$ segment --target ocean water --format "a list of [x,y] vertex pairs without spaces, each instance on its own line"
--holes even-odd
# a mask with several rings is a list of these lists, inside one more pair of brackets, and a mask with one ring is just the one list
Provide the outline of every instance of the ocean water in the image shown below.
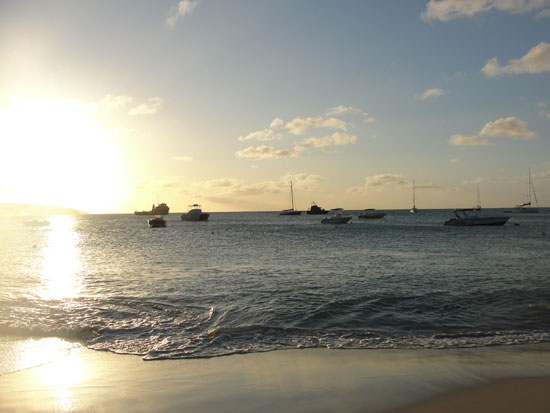
[[[207,357],[295,348],[377,349],[382,348],[453,348],[550,342],[550,213],[514,214],[504,227],[444,227],[443,222],[453,214],[448,210],[424,210],[413,216],[407,211],[391,211],[381,220],[358,220],[356,211],[350,225],[320,225],[321,216],[280,217],[276,212],[212,213],[208,222],[182,222],[177,214],[168,215],[166,228],[150,229],[144,217],[129,215],[50,216],[50,226],[25,226],[23,217],[0,217],[0,341],[30,338],[58,338],[93,349],[142,356],[144,360]],[[482,214],[500,214],[502,210],[483,210]]]

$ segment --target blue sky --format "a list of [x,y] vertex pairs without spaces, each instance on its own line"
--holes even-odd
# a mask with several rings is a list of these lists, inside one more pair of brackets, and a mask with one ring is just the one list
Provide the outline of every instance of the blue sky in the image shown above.
[[[368,208],[410,208],[413,178],[417,184],[417,205],[421,208],[454,208],[474,205],[478,185],[484,206],[512,206],[525,200],[528,168],[532,170],[539,204],[549,205],[550,193],[550,0],[297,1],[228,0],[148,1],[54,1],[46,2],[5,1],[0,4],[0,139],[18,154],[0,170],[0,202],[60,203],[92,212],[123,212],[146,208],[159,197],[175,210],[184,210],[189,203],[200,202],[207,210],[279,210],[287,207],[289,180],[294,180],[298,208],[306,209],[313,200],[325,207]],[[49,121],[35,121],[35,127],[16,128],[17,115],[32,119],[38,110],[48,114]],[[83,117],[67,126],[60,126],[76,106]],[[40,141],[43,157],[25,156]],[[32,176],[41,175],[40,188],[50,186],[51,191],[34,189]],[[9,173],[15,168],[27,170],[19,180]],[[56,166],[50,174],[42,172],[53,162]],[[71,169],[71,179],[64,183],[66,169]],[[104,171],[92,173],[96,164]]]

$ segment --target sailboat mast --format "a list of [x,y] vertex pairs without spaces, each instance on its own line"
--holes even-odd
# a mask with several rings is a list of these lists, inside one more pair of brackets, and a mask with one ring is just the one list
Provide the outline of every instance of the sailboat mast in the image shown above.
[[413,178],[413,208],[415,208],[415,181]]
[[291,188],[291,210],[294,210],[294,204],[293,195],[293,191],[292,180],[290,184]]

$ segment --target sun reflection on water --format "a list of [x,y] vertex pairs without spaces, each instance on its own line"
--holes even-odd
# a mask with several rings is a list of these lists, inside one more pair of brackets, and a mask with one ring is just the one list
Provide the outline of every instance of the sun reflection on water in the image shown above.
[[57,216],[51,219],[50,232],[48,236],[47,245],[42,252],[43,258],[42,262],[41,283],[38,294],[42,299],[51,300],[59,300],[69,298],[74,298],[80,291],[82,287],[82,281],[79,274],[82,267],[80,260],[80,250],[78,246],[79,236],[74,230],[75,218],[68,216]]

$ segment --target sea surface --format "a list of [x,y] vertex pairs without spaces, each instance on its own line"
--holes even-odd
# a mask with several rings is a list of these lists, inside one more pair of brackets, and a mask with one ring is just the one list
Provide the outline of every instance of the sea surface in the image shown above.
[[[48,216],[49,226],[25,226],[28,217],[0,217],[0,342],[33,338],[55,338],[97,350],[139,355],[146,360],[207,357],[295,348],[376,349],[472,347],[550,342],[550,212],[513,215],[504,227],[446,227],[442,223],[453,215],[451,210],[423,210],[416,214],[391,210],[382,220],[358,220],[356,211],[350,225],[320,225],[322,216],[279,216],[277,212],[212,213],[208,222],[182,222],[178,214],[167,215],[167,228],[150,229],[144,216],[126,215]],[[483,210],[482,214],[501,215],[503,210]]]

